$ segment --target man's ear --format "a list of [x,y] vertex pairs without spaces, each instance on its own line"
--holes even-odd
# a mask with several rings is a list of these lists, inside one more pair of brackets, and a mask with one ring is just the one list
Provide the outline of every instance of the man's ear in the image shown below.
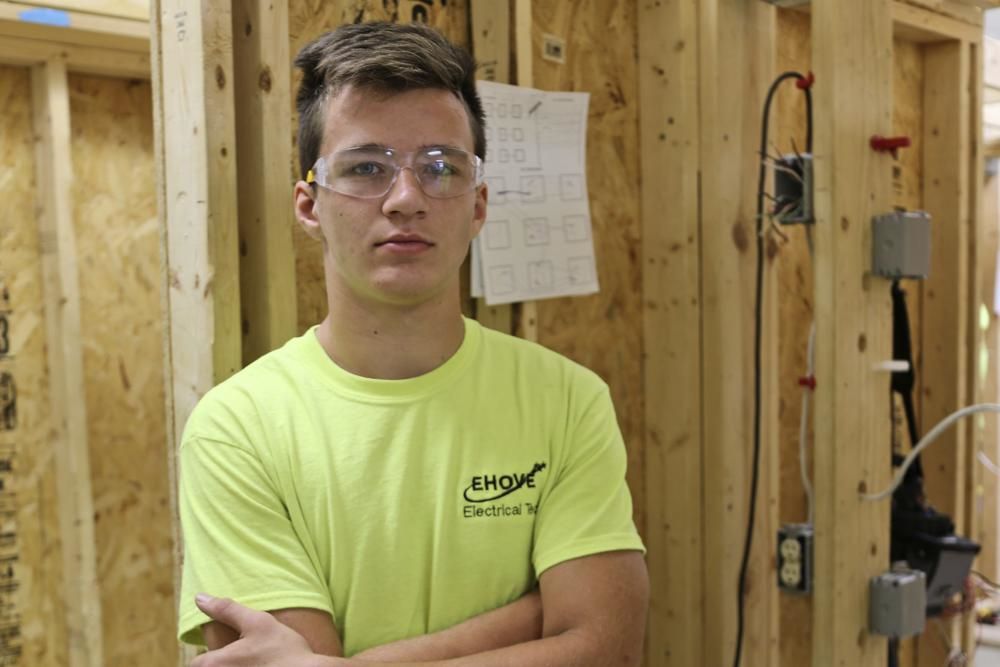
[[472,237],[478,236],[486,220],[488,193],[488,186],[484,183],[477,188],[474,206],[474,215],[473,222]]
[[294,205],[296,217],[303,230],[312,238],[319,240],[323,238],[318,216],[317,188],[301,180],[295,184],[294,193]]

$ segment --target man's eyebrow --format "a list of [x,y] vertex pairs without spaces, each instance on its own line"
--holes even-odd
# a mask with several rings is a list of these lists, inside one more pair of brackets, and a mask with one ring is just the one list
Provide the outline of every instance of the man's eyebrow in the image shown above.
[[[387,145],[372,142],[364,144],[351,146],[341,150],[356,151],[376,151],[383,152],[391,150],[396,151]],[[467,152],[463,149],[454,145],[438,143],[420,145],[417,150],[422,151],[437,149],[448,151],[458,151]]]
[[364,144],[358,145],[348,147],[342,150],[357,151],[374,150],[378,151],[383,152],[390,150],[389,147],[381,144],[373,143],[368,143]]

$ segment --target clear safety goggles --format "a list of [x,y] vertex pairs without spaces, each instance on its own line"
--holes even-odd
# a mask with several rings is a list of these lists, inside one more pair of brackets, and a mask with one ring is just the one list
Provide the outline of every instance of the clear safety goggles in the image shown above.
[[406,153],[382,146],[367,146],[338,151],[318,159],[308,174],[306,180],[331,191],[358,198],[379,198],[388,193],[404,168],[410,168],[424,193],[431,198],[447,198],[456,197],[470,192],[483,182],[484,174],[483,162],[480,157],[455,148],[445,147],[433,147]]

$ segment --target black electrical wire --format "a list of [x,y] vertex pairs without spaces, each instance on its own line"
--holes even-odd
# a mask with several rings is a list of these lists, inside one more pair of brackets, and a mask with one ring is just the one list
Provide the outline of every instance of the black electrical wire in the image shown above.
[[[753,457],[748,519],[740,570],[737,595],[738,625],[733,667],[739,667],[741,659],[744,629],[744,595],[752,541],[759,476],[759,461],[761,445],[761,375],[763,277],[764,255],[763,231],[766,167],[765,160],[760,160],[756,217],[756,248],[757,252],[755,298],[754,367],[754,420]],[[771,85],[765,100],[762,118],[760,155],[766,155],[770,107],[776,90],[782,82],[794,78],[803,83],[800,87],[805,95],[807,119],[806,153],[812,154],[812,104],[810,88],[813,79],[793,71],[782,73]]]

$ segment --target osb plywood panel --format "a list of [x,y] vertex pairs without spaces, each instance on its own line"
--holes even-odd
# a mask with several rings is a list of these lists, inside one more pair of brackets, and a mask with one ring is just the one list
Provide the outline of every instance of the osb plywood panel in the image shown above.
[[[293,56],[305,45],[323,33],[346,23],[383,20],[402,22],[421,20],[437,28],[457,43],[468,46],[468,0],[399,0],[395,2],[383,2],[379,0],[289,0],[289,29],[290,51]],[[293,236],[295,248],[298,303],[298,322],[300,332],[321,321],[327,313],[326,295],[324,282],[321,245],[296,226]],[[294,109],[294,98],[301,76],[295,69],[292,80],[293,149],[290,158],[290,182],[300,178],[295,137],[297,130],[298,116]]]
[[[3,474],[2,509],[10,508],[12,491],[17,509],[14,522],[4,519],[0,548],[6,556],[13,545],[20,559],[14,564],[15,602],[21,617],[22,664],[37,667],[59,667],[68,664],[65,608],[62,597],[62,576],[54,453],[49,436],[49,402],[44,309],[38,229],[35,217],[35,169],[30,77],[27,70],[0,66],[0,199],[3,203],[3,218],[0,224],[0,310],[7,310],[9,357],[0,360],[0,371],[12,376],[16,391],[16,405],[11,410],[9,389],[5,392],[0,444],[4,459],[13,450],[12,475]],[[0,595],[4,605],[11,600],[5,589]]]
[[163,385],[162,330],[159,290],[159,242],[155,192],[151,91],[148,82],[71,75],[70,90],[74,184],[74,222],[77,239],[86,398],[99,576],[106,666],[176,665],[175,616],[172,573],[172,540],[169,505]]
[[[594,296],[543,300],[537,303],[539,342],[593,369],[609,383],[628,451],[628,481],[632,492],[637,526],[644,532],[643,419],[641,271],[640,256],[640,175],[638,135],[638,79],[636,59],[637,19],[635,2],[611,3],[598,0],[534,0],[532,28],[534,87],[549,90],[585,91],[591,93],[587,137],[587,174],[600,292]],[[541,58],[542,34],[552,34],[565,40],[565,64]]]
[[[797,380],[807,372],[807,342],[813,315],[813,269],[809,254],[805,228],[800,225],[781,228],[788,238],[780,247],[778,288],[779,324],[779,414],[780,449],[779,454],[780,478],[779,518],[781,522],[805,522],[807,518],[807,502],[801,478],[798,446],[801,414],[802,392]],[[781,665],[806,665],[811,663],[812,598],[782,595],[780,601]],[[806,118],[804,96],[792,82],[785,82],[779,91],[772,116],[769,153],[791,153],[794,146],[799,152],[806,150]],[[807,74],[811,63],[810,15],[779,9],[776,72],[793,70]]]

